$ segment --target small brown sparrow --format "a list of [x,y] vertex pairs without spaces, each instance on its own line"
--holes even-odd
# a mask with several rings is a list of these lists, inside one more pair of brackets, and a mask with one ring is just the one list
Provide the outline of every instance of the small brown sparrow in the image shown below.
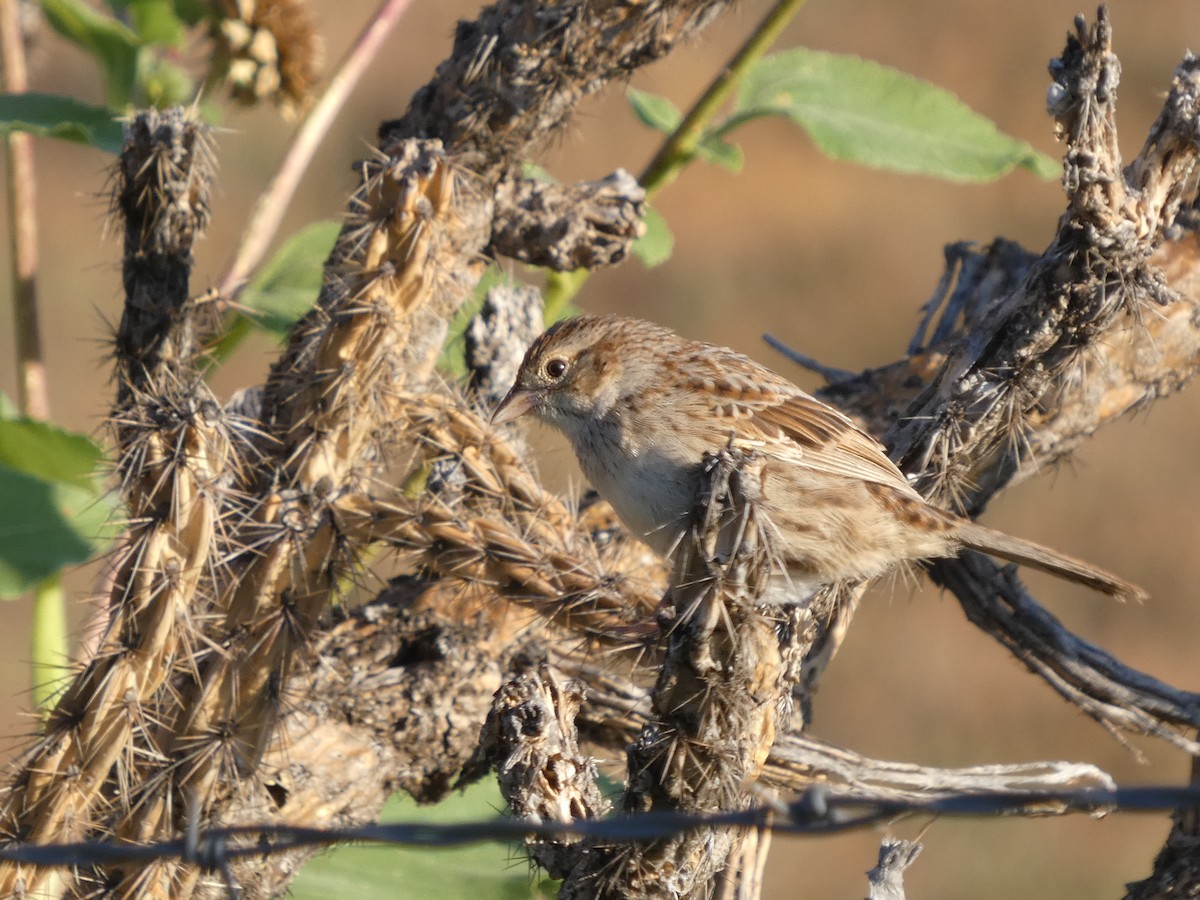
[[633,318],[585,315],[558,323],[538,338],[526,353],[513,386],[492,417],[503,423],[530,412],[570,440],[585,475],[634,534],[667,558],[683,539],[705,483],[705,456],[730,445],[756,449],[768,458],[762,470],[762,496],[786,564],[786,574],[772,579],[763,603],[798,602],[832,582],[871,580],[905,561],[953,556],[965,547],[1037,568],[1121,598],[1145,598],[1139,588],[1103,570],[1028,541],[998,532],[926,503],[886,454],[883,446],[837,410],[812,397],[782,377],[730,349],[686,339],[665,328]]

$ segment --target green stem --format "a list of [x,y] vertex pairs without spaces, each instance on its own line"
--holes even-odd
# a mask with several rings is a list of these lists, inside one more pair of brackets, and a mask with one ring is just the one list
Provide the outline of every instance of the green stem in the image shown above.
[[70,673],[67,663],[67,630],[64,598],[60,576],[56,574],[43,581],[35,588],[34,597],[32,636],[32,693],[36,708],[48,709],[62,686],[64,678]]
[[793,17],[805,4],[806,0],[779,0],[741,47],[688,112],[675,130],[662,145],[641,176],[640,181],[646,190],[648,199],[671,183],[692,159],[711,122],[721,107],[730,97],[745,73],[761,58],[780,36]]
[[[50,408],[37,299],[38,241],[37,208],[33,145],[29,134],[13,133],[7,137],[6,166],[9,186],[8,219],[11,247],[11,278],[13,299],[15,348],[18,373],[18,404],[23,415],[40,420],[49,420]],[[48,702],[57,691],[66,672],[67,648],[65,601],[58,573],[41,582],[34,591],[32,634],[32,694],[36,707]],[[28,86],[19,0],[0,0],[0,89],[13,95],[25,92]]]
[[[682,170],[691,162],[711,123],[749,68],[761,58],[780,36],[793,17],[804,5],[807,0],[779,0],[687,113],[674,131],[661,146],[639,178],[648,200],[673,182]],[[563,273],[550,272],[544,292],[545,320],[551,323],[563,314],[567,306],[583,287],[591,273],[586,268]]]
[[566,316],[567,308],[573,298],[580,292],[590,273],[586,267],[565,272],[548,271],[546,285],[543,291],[543,318],[548,325]]

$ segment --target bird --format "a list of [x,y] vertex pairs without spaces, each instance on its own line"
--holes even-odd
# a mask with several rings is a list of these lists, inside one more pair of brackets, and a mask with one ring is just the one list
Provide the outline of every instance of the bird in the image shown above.
[[1118,576],[1042,545],[997,531],[927,502],[887,455],[885,447],[838,410],[807,393],[782,376],[730,348],[690,340],[669,329],[643,320],[611,315],[582,315],[558,322],[537,338],[524,355],[513,385],[492,414],[493,423],[509,422],[528,414],[562,433],[570,442],[585,477],[629,529],[659,555],[670,560],[686,536],[705,491],[708,459],[729,445],[752,448],[762,455],[760,504],[775,533],[782,566],[757,602],[766,605],[802,602],[821,589],[837,583],[870,581],[906,563],[955,556],[966,548],[1038,569],[1122,599],[1144,600],[1145,591]]

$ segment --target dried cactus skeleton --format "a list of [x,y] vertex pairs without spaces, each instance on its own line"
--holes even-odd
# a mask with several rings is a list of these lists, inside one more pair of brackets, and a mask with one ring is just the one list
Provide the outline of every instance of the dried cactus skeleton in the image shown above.
[[[126,230],[126,308],[117,339],[118,398],[113,421],[129,524],[110,598],[111,622],[98,650],[50,715],[45,736],[19,760],[0,807],[4,839],[24,843],[115,835],[130,842],[163,839],[200,824],[303,819],[314,826],[368,819],[390,789],[436,800],[462,772],[496,766],[513,808],[564,820],[603,812],[582,740],[629,750],[624,808],[711,811],[745,806],[749,784],[792,790],[816,780],[912,792],[1108,782],[1090,767],[954,773],[873,764],[800,737],[808,692],[850,622],[855,599],[843,588],[770,620],[754,607],[757,584],[770,564],[769,530],[757,526],[752,457],[728,452],[713,460],[711,501],[697,512],[692,547],[678,557],[668,604],[658,608],[660,573],[594,509],[579,512],[542,487],[511,441],[430,376],[448,326],[491,250],[566,266],[619,261],[636,233],[643,196],[619,177],[576,187],[584,212],[513,174],[536,140],[560,126],[581,97],[669,51],[728,5],[720,0],[654,0],[636,5],[505,1],[459,27],[453,54],[400,120],[382,125],[378,154],[365,162],[319,298],[272,369],[255,407],[221,407],[196,367],[203,306],[187,298],[191,240],[205,226],[212,162],[203,128],[183,112],[143,114],[132,121],[115,193]],[[1066,139],[1069,210],[1045,255],[964,256],[975,266],[1020,264],[1004,297],[987,293],[1003,279],[962,277],[932,342],[896,366],[832,384],[825,396],[882,429],[901,406],[910,411],[889,434],[898,460],[935,499],[973,511],[1035,461],[1055,458],[1124,410],[1180,385],[1200,362],[1191,238],[1168,241],[1196,163],[1200,68],[1189,56],[1143,154],[1123,172],[1114,151],[1115,56],[1104,11],[1091,29],[1080,23],[1058,68],[1055,114]],[[1106,726],[1156,734],[1196,754],[1200,698],[1165,686],[1076,641],[1070,663],[1056,655],[1071,636],[1048,617],[1018,632],[1003,616],[1004,603],[1040,611],[1015,580],[975,558],[939,563],[934,573],[1035,671]],[[752,884],[762,848],[743,832],[712,830],[638,847],[577,841],[534,845],[533,856],[564,879],[563,896],[696,896],[734,879]],[[147,867],[89,867],[64,875],[70,895],[185,897],[222,889],[220,878],[173,859]],[[392,598],[321,627],[331,598],[357,574],[365,547],[378,541],[401,549],[420,576],[395,587]],[[452,474],[414,500],[380,478],[399,451]],[[264,856],[238,865],[236,879],[256,897],[284,890],[297,860]],[[46,870],[0,865],[0,896],[46,888]],[[367,763],[334,773],[320,763],[331,740]],[[490,351],[511,358],[513,343],[477,341],[481,370]],[[408,704],[406,732],[398,731],[391,704]],[[540,730],[511,725],[535,706]],[[558,230],[528,216],[571,219]]]

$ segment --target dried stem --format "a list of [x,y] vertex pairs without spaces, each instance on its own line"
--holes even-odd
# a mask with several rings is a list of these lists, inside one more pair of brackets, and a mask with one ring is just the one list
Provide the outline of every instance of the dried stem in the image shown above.
[[578,519],[560,498],[542,488],[526,465],[523,455],[469,410],[441,395],[411,396],[406,409],[409,435],[423,444],[433,465],[454,461],[453,492],[430,493],[414,503],[398,496],[379,498],[365,505],[341,507],[346,531],[391,544],[404,551],[418,568],[450,578],[481,584],[512,602],[528,607],[567,631],[599,643],[609,650],[639,650],[656,629],[650,618],[659,597],[653,581],[644,580],[630,558],[617,558],[624,545],[604,551],[579,529]]
[[623,168],[601,180],[564,186],[526,179],[513,179],[503,183],[497,195],[497,214],[492,237],[492,249],[496,252],[529,264],[545,266],[554,271],[597,268],[617,263],[624,259],[633,243],[644,231],[645,191]]
[[1193,755],[1200,755],[1200,743],[1180,731],[1200,729],[1200,694],[1179,690],[1126,666],[1101,649],[1074,635],[1029,596],[1013,572],[984,557],[972,555],[949,565],[939,563],[931,568],[934,579],[954,592],[969,620],[997,639],[1031,671],[1044,679],[1055,691],[1114,733],[1119,731],[1155,736]]
[[1062,58],[1051,67],[1066,98],[1057,108],[1058,124],[1068,143],[1064,178],[1070,204],[1052,244],[1030,268],[1024,280],[964,342],[951,349],[937,376],[888,435],[893,455],[933,502],[976,513],[1029,457],[1028,436],[1060,385],[1069,388],[1083,378],[1115,323],[1139,327],[1146,304],[1160,305],[1169,298],[1161,273],[1148,262],[1179,208],[1197,152],[1186,136],[1198,117],[1191,65],[1182,66],[1155,133],[1178,135],[1170,147],[1152,137],[1153,153],[1123,173],[1116,147],[1115,90],[1120,68],[1111,48],[1111,29],[1103,8],[1090,31],[1080,19]]
[[[479,750],[463,777],[467,778],[494,769],[513,815],[523,818],[566,823],[605,816],[611,806],[598,789],[596,763],[582,751],[574,721],[585,698],[583,683],[562,678],[553,668],[544,664],[519,673],[498,690],[481,734]],[[565,838],[529,838],[526,843],[532,858],[554,878],[566,878],[580,862],[581,841]]]
[[[19,407],[24,413],[38,419],[49,419],[50,410],[37,304],[36,278],[38,265],[36,186],[32,138],[24,132],[13,132],[6,138],[7,148],[8,216],[12,258],[12,278]],[[28,90],[24,43],[19,0],[0,0],[0,57],[3,67],[2,89],[9,94],[23,93]]]
[[[413,142],[392,159],[365,165],[358,217],[332,254],[338,264],[315,311],[300,325],[266,389],[263,425],[280,455],[277,469],[259,467],[245,489],[260,498],[235,538],[243,553],[231,563],[238,579],[229,585],[218,603],[219,624],[212,639],[221,649],[197,662],[194,682],[180,687],[174,710],[162,713],[165,734],[163,760],[145,781],[147,794],[123,828],[139,841],[182,829],[190,806],[206,809],[256,767],[270,740],[279,716],[279,689],[338,585],[354,571],[355,556],[328,504],[333,495],[356,489],[357,471],[391,422],[390,397],[380,386],[399,383],[414,371],[404,348],[415,318],[439,299],[448,269],[457,259],[446,233],[471,193],[460,189],[437,144]],[[122,891],[131,894],[161,893],[173,881],[190,890],[201,874],[194,866],[162,867],[162,871],[134,870],[123,873]]]
[[881,845],[877,865],[868,872],[869,891],[868,900],[904,900],[906,895],[903,884],[903,874],[921,853],[921,844],[899,839],[885,839]]

